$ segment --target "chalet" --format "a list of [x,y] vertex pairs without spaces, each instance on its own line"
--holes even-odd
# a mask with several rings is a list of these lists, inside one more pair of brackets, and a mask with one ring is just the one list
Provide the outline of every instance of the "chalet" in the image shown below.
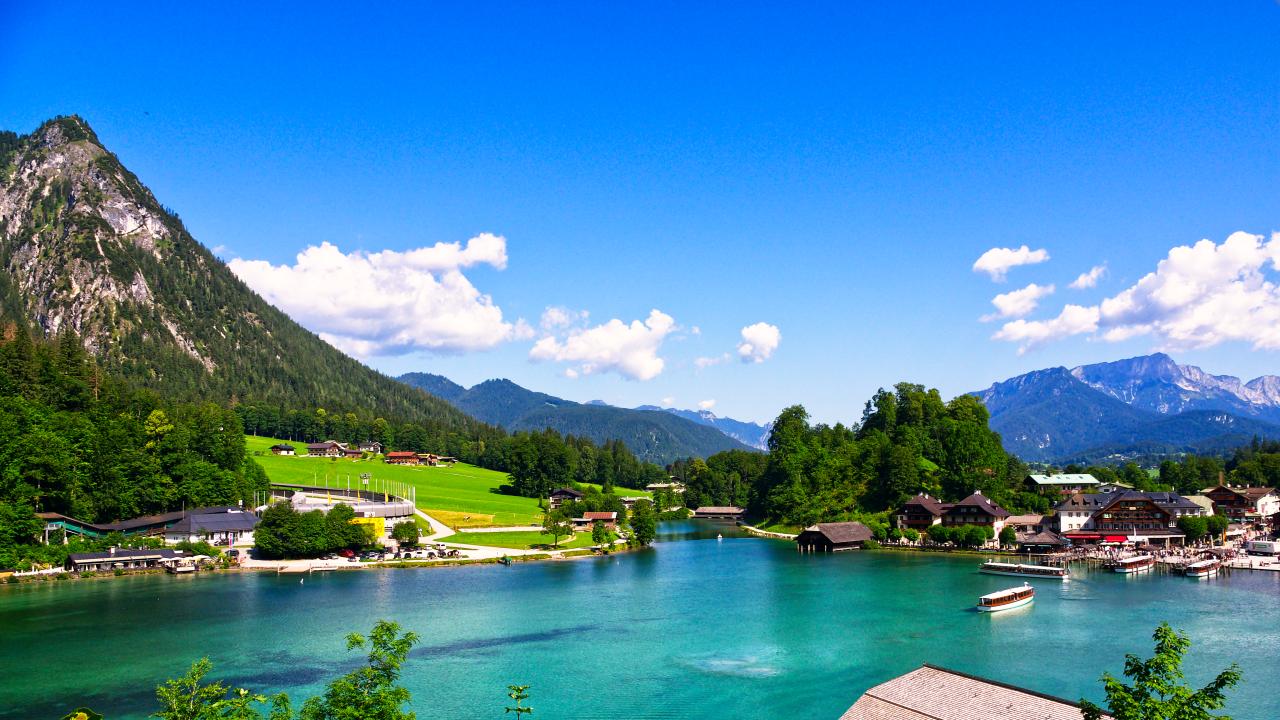
[[270,451],[275,455],[292,456],[296,455],[296,450],[295,446],[288,444],[277,444],[270,447]]
[[363,453],[360,449],[351,447],[345,447],[342,451],[342,456],[347,458],[358,459],[362,457]]
[[701,519],[741,521],[745,514],[745,510],[735,506],[705,506],[697,508],[694,512],[694,517]]
[[973,494],[947,508],[942,515],[942,524],[946,526],[966,526],[975,524],[990,527],[994,535],[998,536],[1010,514],[1003,508],[976,490]]
[[308,455],[323,457],[339,457],[343,455],[344,447],[343,445],[333,440],[317,443],[311,443],[307,445]]
[[359,444],[358,449],[362,452],[366,452],[374,454],[382,454],[383,450],[383,447],[381,443],[374,441],[367,441]]
[[1078,705],[1070,701],[1007,684],[926,664],[917,669],[869,689],[841,716],[840,720],[1001,720],[1083,720],[1084,714]]
[[832,523],[820,523],[806,528],[796,536],[797,549],[802,552],[833,552],[863,548],[864,543],[873,537],[872,531],[860,522],[836,522]]
[[1090,522],[1093,516],[1100,508],[1114,497],[1114,493],[1095,493],[1093,494],[1074,494],[1055,505],[1055,516],[1057,523],[1057,532],[1065,534],[1083,529],[1087,526],[1091,527]]
[[602,522],[607,530],[616,531],[617,525],[617,512],[596,512],[585,512],[582,517],[572,518],[572,523],[575,531],[591,531],[596,522]]
[[173,544],[185,541],[205,541],[217,545],[231,546],[240,543],[252,543],[253,533],[260,519],[253,513],[234,506],[229,507],[205,508],[191,511],[164,530],[165,542]]
[[895,515],[898,529],[910,528],[922,532],[927,531],[929,527],[941,523],[943,514],[951,506],[942,503],[927,494],[920,493],[910,500]]
[[583,493],[571,488],[559,488],[552,491],[549,496],[549,505],[550,509],[557,509],[567,502],[574,502],[579,501],[584,497]]
[[406,451],[394,451],[384,454],[384,462],[388,464],[403,465],[418,465],[422,463],[417,453]]
[[460,461],[456,457],[448,456],[436,456],[434,465],[451,465],[455,464]]
[[174,561],[180,556],[177,551],[165,548],[159,549],[125,549],[112,547],[106,552],[72,553],[67,557],[66,569],[72,571],[104,571],[118,569],[136,569],[161,567],[164,563]]
[[1024,478],[1024,483],[1031,491],[1050,490],[1065,495],[1092,489],[1100,484],[1098,480],[1089,474],[1073,474],[1060,473],[1048,475],[1032,474]]
[[1221,485],[1202,491],[1214,504],[1215,514],[1224,515],[1233,523],[1254,524],[1266,522],[1280,510],[1280,497],[1273,488],[1244,486]]
[[1023,515],[1016,515],[1008,517],[1005,521],[1004,527],[1012,527],[1017,533],[1037,533],[1044,529],[1046,520],[1045,516],[1037,514],[1027,514]]
[[1078,542],[1125,542],[1139,537],[1148,542],[1181,542],[1184,536],[1177,528],[1177,520],[1184,516],[1197,516],[1207,514],[1203,506],[1176,493],[1164,492],[1142,492],[1129,490],[1104,493],[1074,495],[1058,503],[1055,508],[1058,524],[1057,531],[1068,539]]

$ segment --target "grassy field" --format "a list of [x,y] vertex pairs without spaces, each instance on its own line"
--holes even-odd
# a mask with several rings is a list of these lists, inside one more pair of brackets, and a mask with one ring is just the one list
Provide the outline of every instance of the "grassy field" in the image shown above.
[[[522,531],[518,532],[464,532],[444,538],[444,542],[465,544],[481,546],[520,549],[552,549],[552,540],[550,535],[545,535],[537,531]],[[578,532],[571,538],[561,538],[558,549],[570,549],[590,547],[593,545],[590,532]]]
[[[379,460],[351,460],[339,458],[314,458],[303,456],[275,456],[268,451],[270,446],[283,441],[246,435],[247,449],[264,469],[272,482],[305,484],[318,483],[346,484],[348,476],[354,488],[362,472],[371,474],[375,482],[396,482],[416,488],[417,507],[452,527],[541,524],[542,514],[537,499],[498,494],[495,488],[509,482],[508,475],[460,463],[450,467],[437,467],[388,465]],[[289,442],[297,448],[305,443]]]

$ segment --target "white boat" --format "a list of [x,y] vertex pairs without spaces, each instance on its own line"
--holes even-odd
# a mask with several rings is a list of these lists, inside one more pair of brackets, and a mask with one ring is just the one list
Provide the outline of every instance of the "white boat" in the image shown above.
[[1115,572],[1125,574],[1139,573],[1151,570],[1155,565],[1155,558],[1150,555],[1137,555],[1113,561],[1106,566]]
[[981,612],[997,612],[1014,609],[1028,605],[1034,601],[1035,589],[1025,582],[1023,586],[1011,588],[988,594],[980,597],[976,609]]
[[1215,576],[1218,572],[1221,564],[1217,559],[1208,559],[1189,564],[1184,568],[1184,572],[1187,577],[1200,578],[1206,578]]
[[1065,567],[1027,564],[1004,563],[991,560],[984,562],[980,568],[980,572],[986,574],[1027,577],[1065,580],[1069,578],[1069,570]]

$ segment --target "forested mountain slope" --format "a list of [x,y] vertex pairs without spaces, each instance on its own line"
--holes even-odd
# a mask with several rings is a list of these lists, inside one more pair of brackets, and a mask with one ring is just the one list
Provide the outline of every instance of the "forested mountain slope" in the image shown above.
[[51,336],[66,328],[76,332],[105,368],[136,385],[157,389],[172,399],[228,401],[255,400],[288,407],[351,410],[467,433],[482,431],[484,426],[442,400],[401,384],[351,359],[264,301],[188,233],[177,215],[163,207],[141,181],[104,148],[84,119],[73,116],[51,120],[29,135],[0,134],[0,304],[0,312],[41,333]]
[[467,389],[441,376],[424,373],[409,373],[399,377],[400,381],[444,398],[475,418],[513,431],[553,429],[561,434],[588,438],[600,444],[610,440],[622,440],[641,460],[664,465],[681,458],[704,457],[727,450],[747,449],[745,445],[714,428],[659,410],[626,409],[607,405],[583,404],[532,391],[504,379],[489,380]]

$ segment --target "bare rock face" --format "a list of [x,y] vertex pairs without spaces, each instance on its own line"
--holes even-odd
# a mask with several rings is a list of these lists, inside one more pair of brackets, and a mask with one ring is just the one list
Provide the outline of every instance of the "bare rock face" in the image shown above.
[[0,176],[0,240],[5,268],[27,306],[29,319],[49,334],[70,328],[81,336],[87,348],[98,354],[111,354],[113,341],[138,330],[149,340],[157,340],[155,326],[166,329],[164,340],[211,372],[215,365],[167,308],[157,302],[146,268],[169,263],[183,242],[180,223],[167,213],[145,187],[100,145],[93,131],[78,117],[50,121],[24,140]]

